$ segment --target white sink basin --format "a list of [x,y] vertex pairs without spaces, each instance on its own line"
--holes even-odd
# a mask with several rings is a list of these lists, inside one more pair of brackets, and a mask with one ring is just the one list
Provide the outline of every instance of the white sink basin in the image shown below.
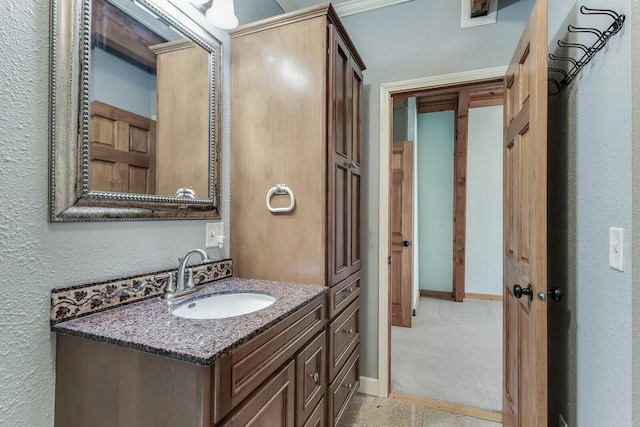
[[270,306],[276,301],[276,297],[271,295],[256,293],[231,293],[227,294],[216,294],[179,305],[170,312],[175,316],[193,319],[219,319],[233,317],[255,312]]

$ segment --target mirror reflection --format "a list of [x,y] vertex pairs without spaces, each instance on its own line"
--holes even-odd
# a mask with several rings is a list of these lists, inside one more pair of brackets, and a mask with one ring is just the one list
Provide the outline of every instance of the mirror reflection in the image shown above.
[[211,53],[191,40],[138,2],[129,0],[92,0],[91,41],[89,152],[89,191],[127,193],[190,198],[210,198],[211,146]]

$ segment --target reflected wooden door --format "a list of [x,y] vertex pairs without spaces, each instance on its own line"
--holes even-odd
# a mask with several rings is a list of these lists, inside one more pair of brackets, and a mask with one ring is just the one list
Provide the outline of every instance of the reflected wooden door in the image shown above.
[[156,122],[150,119],[110,105],[95,101],[91,105],[90,134],[90,158],[89,171],[90,187],[91,191],[100,191],[143,194],[155,194],[155,182]]
[[412,248],[411,244],[413,229],[412,225],[413,167],[413,141],[395,141],[393,145],[391,168],[392,169],[391,210],[391,303],[392,325],[396,326],[411,327],[412,295]]
[[504,345],[503,423],[507,426],[539,427],[547,425],[547,308],[546,304],[547,282],[547,50],[547,0],[538,0],[505,75],[504,142]]

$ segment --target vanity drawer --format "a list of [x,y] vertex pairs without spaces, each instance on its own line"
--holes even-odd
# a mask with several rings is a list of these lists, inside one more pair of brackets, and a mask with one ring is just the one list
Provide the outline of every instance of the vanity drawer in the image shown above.
[[328,306],[328,318],[331,319],[345,308],[360,295],[361,284],[360,277],[361,274],[359,270],[358,272],[341,282],[330,288],[330,289],[327,295],[328,301],[327,308]]
[[325,321],[325,296],[323,295],[313,301],[275,326],[261,334],[215,364],[213,415],[213,422],[218,423],[226,416],[243,400],[289,359],[298,353],[307,342],[324,329]]
[[340,369],[359,342],[360,327],[359,316],[360,300],[357,298],[349,307],[331,322],[329,328],[329,342],[328,346],[329,354],[328,361],[329,381],[333,380]]
[[338,425],[350,400],[359,387],[359,362],[360,350],[358,345],[347,361],[345,365],[331,385],[328,394],[327,401],[328,407],[327,416],[329,421],[328,425],[333,426]]
[[325,364],[326,354],[325,350],[326,342],[326,335],[323,331],[308,345],[300,352],[296,358],[296,425],[301,426],[310,416],[324,395],[326,387],[326,373]]

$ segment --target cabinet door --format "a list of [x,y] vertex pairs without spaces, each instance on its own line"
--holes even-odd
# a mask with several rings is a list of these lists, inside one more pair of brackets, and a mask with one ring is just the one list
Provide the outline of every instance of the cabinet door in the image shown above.
[[236,410],[222,426],[259,426],[294,427],[295,403],[295,361],[291,361],[276,374],[268,380],[251,396],[242,404]]
[[330,198],[331,210],[331,245],[331,285],[336,284],[349,276],[351,272],[351,246],[352,232],[350,227],[352,212],[352,189],[351,178],[353,166],[351,158],[353,148],[352,107],[352,70],[350,54],[346,45],[335,28],[331,26],[330,92],[329,107],[329,112],[330,157],[331,170],[329,175],[331,194]]
[[363,87],[362,74],[355,61],[351,60],[350,65],[351,90],[352,94],[351,98],[352,134],[351,149],[350,188],[351,186],[350,203],[350,246],[349,271],[351,274],[361,269],[361,222],[362,190],[362,132],[363,124],[362,120],[363,108]]
[[326,387],[326,354],[325,350],[326,336],[323,331],[296,356],[296,397],[297,401],[296,406],[296,426],[302,426],[309,419],[324,396]]

